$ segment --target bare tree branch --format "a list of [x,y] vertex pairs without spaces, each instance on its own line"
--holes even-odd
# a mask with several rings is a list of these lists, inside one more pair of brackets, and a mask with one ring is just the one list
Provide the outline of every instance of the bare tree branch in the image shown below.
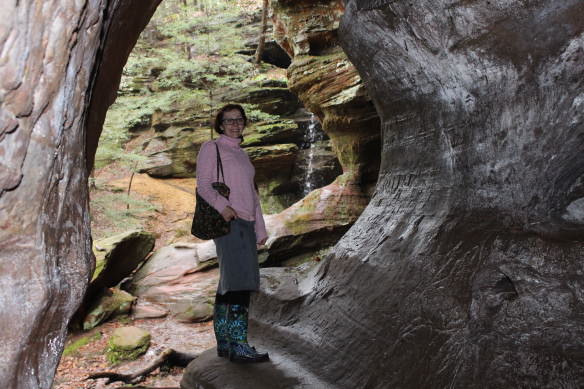
[[[112,372],[101,372],[92,374],[87,377],[86,380],[104,378],[108,378],[107,384],[118,381],[130,384],[136,383],[141,381],[150,373],[162,365],[166,363],[172,366],[177,366],[184,367],[191,361],[195,359],[197,355],[179,352],[171,348],[167,348],[153,361],[144,368],[136,372],[129,374],[124,374]],[[167,388],[171,389],[175,388]]]

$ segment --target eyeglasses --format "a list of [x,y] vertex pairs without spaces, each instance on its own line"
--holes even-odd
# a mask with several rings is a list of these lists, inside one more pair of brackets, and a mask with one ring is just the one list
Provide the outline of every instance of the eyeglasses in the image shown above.
[[224,119],[223,118],[222,123],[229,125],[240,124],[244,124],[244,118],[240,117],[242,118]]

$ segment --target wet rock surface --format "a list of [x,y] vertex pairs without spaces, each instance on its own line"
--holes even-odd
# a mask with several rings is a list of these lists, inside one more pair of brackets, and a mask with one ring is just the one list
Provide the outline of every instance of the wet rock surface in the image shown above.
[[284,346],[309,371],[339,388],[437,388],[580,387],[584,385],[582,370],[584,297],[581,292],[583,278],[583,225],[577,216],[584,165],[582,154],[582,81],[584,73],[584,6],[579,2],[463,2],[421,1],[416,3],[349,0],[339,31],[342,46],[365,80],[382,121],[383,148],[380,174],[374,197],[353,227],[347,232],[315,273],[288,277],[280,269],[270,276],[254,306],[254,315],[263,325],[262,337],[274,350]]
[[[584,8],[579,2],[525,4],[520,2],[456,3],[422,1],[415,4],[371,1],[349,1],[339,33],[343,47],[366,81],[382,119],[383,157],[375,195],[358,221],[341,240],[314,277],[309,292],[284,303],[277,293],[265,293],[256,315],[278,333],[283,326],[290,333],[289,344],[309,368],[317,368],[321,359],[329,362],[320,376],[342,388],[542,387],[582,387],[582,316],[584,304],[582,293],[582,225],[561,217],[574,199],[582,196],[567,189],[576,187],[584,171],[582,153],[582,115],[575,109],[581,101],[584,19],[572,17],[583,14]],[[559,23],[564,27],[547,41],[531,39]],[[448,30],[442,21],[451,20]]]
[[[32,389],[50,387],[63,345],[69,321],[82,299],[94,265],[91,245],[87,177],[103,119],[95,126],[87,125],[87,114],[96,112],[94,103],[87,107],[89,100],[106,109],[117,88],[118,75],[130,49],[158,2],[115,1],[79,2],[38,2],[25,0],[3,4],[4,21],[0,27],[0,94],[2,102],[0,110],[0,245],[2,266],[0,302],[3,308],[0,317],[0,380],[4,386]],[[108,65],[119,70],[105,78],[99,76]],[[103,63],[104,53],[110,53],[116,52]],[[106,36],[122,36],[126,38],[106,40]],[[124,34],[115,32],[123,27]]]

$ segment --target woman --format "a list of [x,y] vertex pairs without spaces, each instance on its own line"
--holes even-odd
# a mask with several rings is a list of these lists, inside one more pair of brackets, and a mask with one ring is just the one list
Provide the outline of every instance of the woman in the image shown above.
[[[220,357],[226,357],[235,362],[261,362],[269,359],[268,353],[260,353],[248,344],[247,340],[250,293],[259,289],[259,269],[256,249],[267,241],[267,234],[257,191],[254,182],[255,170],[246,153],[241,149],[240,145],[247,120],[244,110],[240,105],[231,104],[222,108],[216,115],[214,128],[220,135],[216,141],[209,141],[203,144],[198,154],[196,175],[198,193],[230,223],[230,233],[214,240],[216,246],[220,269],[220,277],[215,301],[214,320],[214,327],[217,343],[217,352]],[[221,196],[210,185],[217,180],[217,149],[222,162],[225,183],[230,189],[229,200]]]

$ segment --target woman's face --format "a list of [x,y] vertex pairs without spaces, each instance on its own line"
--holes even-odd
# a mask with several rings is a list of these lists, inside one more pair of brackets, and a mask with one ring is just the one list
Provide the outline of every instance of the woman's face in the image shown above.
[[244,128],[244,119],[239,110],[235,109],[224,112],[222,121],[221,126],[224,134],[232,138],[238,138],[242,135]]

